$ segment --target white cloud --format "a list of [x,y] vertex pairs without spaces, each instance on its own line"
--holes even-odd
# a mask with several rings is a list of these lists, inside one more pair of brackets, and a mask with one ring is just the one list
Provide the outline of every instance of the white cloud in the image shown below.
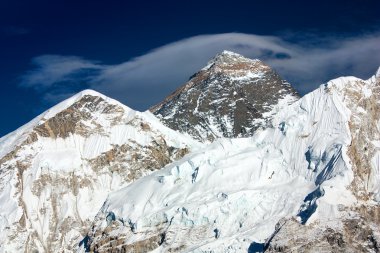
[[21,86],[28,87],[32,87],[38,90],[42,90],[51,87],[58,83],[71,81],[76,83],[78,75],[82,74],[83,78],[88,79],[93,78],[87,74],[91,70],[100,70],[104,68],[104,66],[100,65],[95,62],[89,61],[76,56],[45,55],[41,55],[32,59],[32,63],[36,68],[28,72],[21,77]]
[[333,37],[327,38],[309,37],[301,44],[290,43],[278,37],[270,36],[264,36],[236,33],[228,33],[224,34],[206,35],[197,36],[175,42],[155,49],[141,56],[117,65],[104,65],[73,56],[39,56],[32,61],[37,67],[23,77],[22,85],[46,90],[51,98],[53,93],[65,86],[76,82],[104,93],[132,107],[142,110],[158,102],[188,79],[195,72],[204,66],[211,57],[224,50],[234,51],[250,58],[259,58],[275,68],[281,75],[287,79],[302,93],[308,92],[315,88],[321,83],[342,75],[354,75],[364,78],[373,75],[380,63],[380,33],[351,38],[339,38]]

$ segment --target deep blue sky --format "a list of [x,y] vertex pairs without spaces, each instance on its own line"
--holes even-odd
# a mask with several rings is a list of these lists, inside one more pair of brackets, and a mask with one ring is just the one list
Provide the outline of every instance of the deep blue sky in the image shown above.
[[[191,75],[199,66],[206,63],[209,56],[195,55],[193,50],[189,60],[181,58],[185,64],[191,61],[197,62],[181,72],[181,62],[176,63],[173,73],[165,73],[168,78],[167,82],[164,75],[159,81],[170,83],[166,86],[150,84],[145,85],[146,79],[139,79],[139,75],[132,78],[139,86],[130,85],[125,95],[119,92],[122,87],[118,84],[107,88],[106,84],[91,86],[92,82],[100,81],[95,78],[82,77],[88,73],[80,69],[75,80],[72,75],[68,78],[49,83],[42,88],[37,82],[24,77],[34,71],[38,71],[51,62],[51,58],[35,58],[44,55],[57,55],[60,62],[63,56],[75,56],[88,63],[104,66],[111,66],[130,61],[168,44],[199,35],[234,33],[231,38],[245,41],[241,34],[268,35],[281,38],[280,45],[287,43],[286,47],[296,51],[299,44],[306,53],[308,46],[315,50],[315,43],[324,48],[338,48],[340,39],[351,48],[350,41],[355,40],[356,45],[361,44],[360,39],[367,36],[366,42],[373,46],[377,42],[380,22],[380,1],[363,0],[357,1],[236,1],[185,1],[172,2],[160,1],[39,1],[2,0],[0,4],[0,74],[1,94],[0,101],[0,137],[14,130],[51,106],[67,95],[87,87],[99,87],[100,91],[115,97],[135,109],[144,110],[158,101]],[[353,66],[345,66],[328,75],[346,74],[353,69],[355,73],[366,75],[377,68],[376,61],[368,67],[368,73],[364,70],[358,70]],[[284,73],[303,93],[311,90],[310,86],[303,88],[300,80]],[[182,75],[187,75],[177,79],[169,79],[177,71]],[[199,40],[195,39],[181,44],[186,46]],[[263,57],[244,50],[248,56]],[[357,60],[364,63],[366,58]],[[133,98],[128,98],[128,94],[133,94]],[[252,43],[256,43],[256,39],[252,38]],[[217,40],[228,40],[224,37]],[[182,53],[187,48],[181,48]],[[105,82],[112,83],[107,78]]]

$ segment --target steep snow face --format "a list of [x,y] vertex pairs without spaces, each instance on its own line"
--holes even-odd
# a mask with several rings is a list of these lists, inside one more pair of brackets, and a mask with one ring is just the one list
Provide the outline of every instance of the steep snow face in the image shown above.
[[84,236],[92,220],[110,191],[116,190],[187,154],[190,150],[197,149],[201,144],[164,126],[149,112],[137,112],[121,104],[94,91],[86,90],[61,103],[39,116],[28,124],[0,139],[0,252],[46,252],[73,251]]
[[[346,153],[350,159],[350,164],[352,168],[353,179],[347,187],[355,197],[355,202],[350,205],[337,205],[335,201],[339,194],[332,188],[315,202],[316,210],[307,222],[311,225],[303,226],[293,220],[283,220],[277,226],[282,227],[271,236],[271,241],[267,244],[268,252],[284,252],[301,250],[305,252],[378,252],[380,243],[380,207],[379,203],[380,177],[379,173],[380,163],[379,159],[380,149],[380,77],[378,72],[375,76],[365,81],[352,77],[345,77],[332,80],[326,84],[327,92],[336,94],[350,112],[349,127],[352,139]],[[334,215],[330,214],[335,208]]]
[[138,180],[127,187],[110,194],[100,211],[82,249],[104,252],[117,248],[127,251],[138,249],[142,252],[150,251],[159,252],[254,252],[259,248],[267,247],[265,241],[282,228],[279,221],[296,217],[296,224],[307,224],[321,216],[335,218],[339,217],[339,208],[353,205],[357,199],[348,188],[354,179],[354,175],[348,154],[351,137],[349,122],[352,116],[340,91],[329,84],[321,87],[276,114],[273,119],[274,128],[256,131],[252,138],[230,139],[220,139],[204,149],[169,165],[163,169]]
[[271,118],[279,109],[287,106],[299,98],[297,92],[272,69],[259,60],[252,60],[235,53],[224,51],[209,62],[207,66],[191,77],[189,81],[169,96],[161,103],[149,109],[169,127],[184,133],[188,133],[195,138],[204,141],[210,141],[222,137],[244,137],[251,136],[258,128],[271,126]]

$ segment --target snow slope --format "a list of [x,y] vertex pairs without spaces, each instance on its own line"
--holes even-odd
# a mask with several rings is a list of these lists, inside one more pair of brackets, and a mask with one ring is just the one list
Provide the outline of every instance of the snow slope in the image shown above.
[[42,114],[26,125],[0,139],[0,252],[45,252],[72,251],[83,237],[95,215],[109,192],[117,189],[183,156],[191,150],[197,149],[201,144],[164,126],[149,112],[137,112],[116,101],[94,91],[86,90],[66,100]]
[[367,80],[363,80],[353,77],[344,77],[332,80],[326,84],[326,92],[337,94],[339,99],[350,112],[350,118],[348,124],[351,136],[351,141],[346,153],[350,160],[351,173],[353,174],[353,179],[346,187],[354,197],[354,203],[344,203],[340,206],[341,192],[335,190],[335,182],[325,189],[325,194],[315,201],[309,202],[316,207],[315,211],[307,222],[306,226],[301,225],[293,220],[283,220],[278,225],[282,228],[271,235],[271,242],[267,245],[268,252],[300,251],[309,252],[379,252],[380,238],[380,214],[379,191],[380,187],[379,176],[380,161],[378,160],[380,149],[378,144],[380,139],[380,78],[378,74]]
[[[346,211],[369,206],[378,208],[379,134],[379,76],[365,81],[352,77],[339,78],[324,85],[274,115],[272,124],[276,127],[257,131],[252,138],[238,139],[220,139],[203,149],[167,166],[163,169],[138,180],[126,187],[110,194],[94,221],[94,225],[85,239],[81,249],[105,252],[116,248],[128,252],[135,250],[146,252],[253,252],[266,250],[282,234],[281,241],[286,243],[278,247],[274,246],[270,250],[277,252],[294,243],[288,234],[292,234],[297,238],[306,235],[318,235],[313,229],[325,230],[330,233],[323,238],[325,245],[334,240],[335,230],[342,229],[346,218],[350,214]],[[356,139],[372,138],[371,154],[367,153],[364,144]],[[370,223],[372,235],[380,235],[378,223]],[[285,221],[293,221],[300,227],[286,230]],[[342,240],[350,242],[361,242],[345,235]],[[371,167],[363,166],[363,161],[371,161]],[[307,252],[321,252],[317,246]],[[353,148],[362,149],[362,153],[354,152]],[[379,238],[372,236],[376,244]],[[295,244],[304,242],[295,239]],[[309,237],[309,242],[313,242],[313,237]],[[301,230],[305,234],[296,234]]]

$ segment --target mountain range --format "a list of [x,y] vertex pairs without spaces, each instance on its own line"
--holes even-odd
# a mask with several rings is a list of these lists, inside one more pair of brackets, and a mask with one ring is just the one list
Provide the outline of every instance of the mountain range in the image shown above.
[[224,51],[216,56],[202,69],[160,103],[143,112],[136,111],[95,91],[85,90],[51,108],[20,128],[0,139],[0,252],[244,252],[380,252],[380,70],[367,80],[350,77],[341,77],[330,81],[302,97],[271,68],[260,60],[251,60],[232,52]]

